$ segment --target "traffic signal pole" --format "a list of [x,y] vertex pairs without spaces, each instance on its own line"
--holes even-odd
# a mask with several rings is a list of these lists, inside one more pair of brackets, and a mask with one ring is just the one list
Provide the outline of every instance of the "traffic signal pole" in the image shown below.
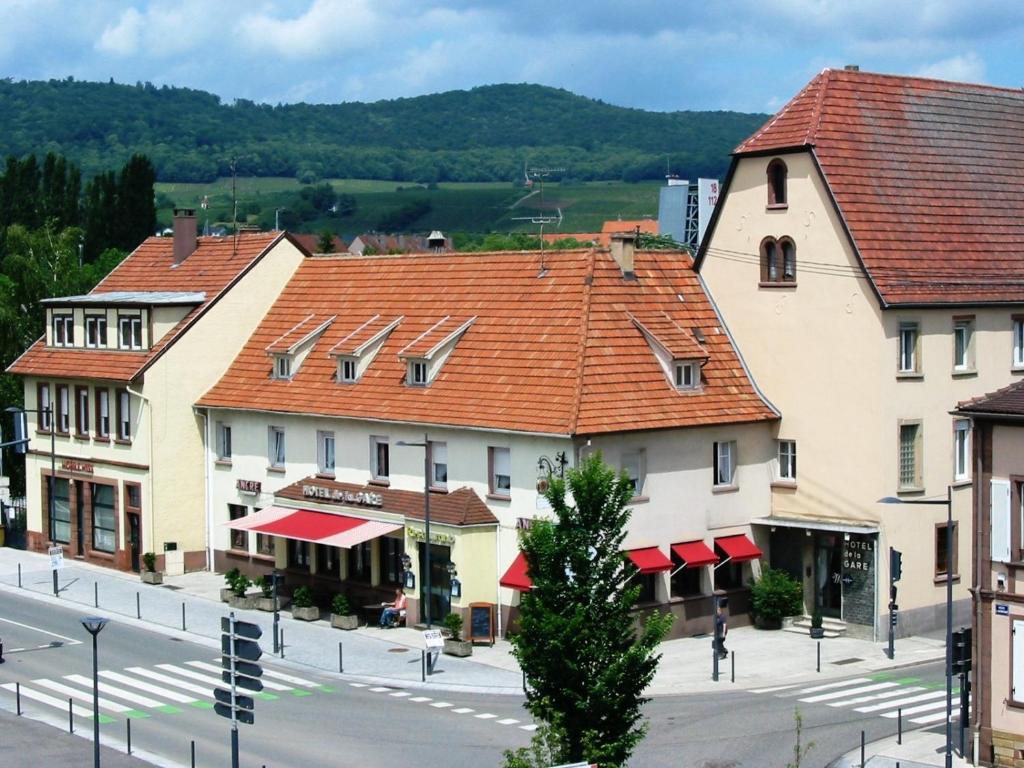
[[231,676],[231,768],[239,768],[239,748],[237,714],[237,676],[236,665],[237,653],[236,644],[238,639],[235,633],[235,619],[233,610],[229,615],[231,642],[230,670]]
[[896,582],[901,579],[902,559],[902,553],[890,547],[889,552],[889,574],[890,586],[889,617],[888,645],[886,654],[890,660],[894,659],[894,640],[897,623],[897,611],[898,611]]

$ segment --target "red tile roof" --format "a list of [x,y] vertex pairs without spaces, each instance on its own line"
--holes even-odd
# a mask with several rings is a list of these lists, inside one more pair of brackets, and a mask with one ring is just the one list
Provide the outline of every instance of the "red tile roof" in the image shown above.
[[636,325],[648,334],[670,354],[676,360],[706,359],[708,355],[706,351],[694,337],[693,332],[682,327],[667,314],[661,311],[639,311],[630,315]]
[[993,414],[1019,416],[1024,417],[1024,381],[1018,381],[1008,386],[991,393],[960,403],[957,410],[971,415]]
[[130,291],[184,291],[205,293],[205,301],[195,307],[172,329],[145,352],[110,350],[74,349],[46,347],[44,338],[37,341],[8,368],[8,372],[23,375],[68,378],[85,378],[115,381],[129,381],[136,377],[188,328],[225,289],[279,240],[288,235],[277,233],[242,234],[236,238],[198,237],[196,251],[176,267],[173,263],[173,238],[150,237],[93,289],[90,295]]
[[311,314],[301,320],[294,327],[270,344],[265,351],[269,354],[286,354],[294,350],[335,320],[334,316],[328,317]]
[[872,282],[886,304],[1024,302],[1024,129],[1024,91],[1012,89],[840,70],[825,70],[735,151],[738,156],[810,148],[816,156]]
[[358,325],[354,330],[347,334],[329,350],[329,354],[340,356],[351,356],[359,354],[362,347],[375,340],[403,319],[399,317],[383,317],[378,314]]
[[[539,253],[435,254],[375,257],[317,257],[305,261],[223,378],[198,403],[207,406],[559,434],[591,433],[768,420],[778,416],[756,393],[693,270],[689,255],[678,253],[636,253],[636,280],[625,280],[608,252],[572,250],[545,254],[546,276],[539,277]],[[702,369],[707,383],[699,392],[680,394],[668,379],[630,314],[660,311],[682,327],[702,329],[709,361]],[[406,386],[401,351],[445,317],[476,320],[460,339],[435,380],[427,387]],[[402,317],[358,382],[342,386],[336,383],[336,359],[329,351],[376,314],[389,320]],[[310,313],[338,316],[290,380],[273,380],[265,347]]]
[[454,336],[467,328],[475,321],[475,317],[460,317],[446,316],[440,320],[432,327],[415,339],[398,353],[402,359],[427,357],[439,347],[447,342]]

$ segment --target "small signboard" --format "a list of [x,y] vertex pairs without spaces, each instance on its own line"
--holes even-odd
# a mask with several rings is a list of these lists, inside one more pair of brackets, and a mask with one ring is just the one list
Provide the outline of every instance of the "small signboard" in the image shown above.
[[442,632],[439,628],[435,630],[426,630],[422,633],[424,640],[426,650],[430,651],[434,649],[443,648],[444,642]]
[[59,546],[53,546],[48,549],[48,553],[50,557],[51,565],[51,569],[55,571],[63,569],[63,547]]
[[470,629],[468,638],[471,643],[486,642],[493,646],[495,637],[494,626],[494,614],[495,606],[491,603],[470,603]]
[[995,610],[997,615],[1005,616],[1009,616],[1009,606],[1006,604],[995,604]]

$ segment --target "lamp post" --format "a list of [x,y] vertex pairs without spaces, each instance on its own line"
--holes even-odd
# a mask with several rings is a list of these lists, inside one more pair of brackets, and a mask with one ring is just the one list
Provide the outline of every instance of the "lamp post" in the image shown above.
[[93,653],[93,705],[94,735],[94,768],[100,768],[99,726],[98,689],[98,647],[97,636],[107,623],[108,619],[103,617],[89,616],[81,619],[82,626],[92,635]]
[[425,563],[422,578],[425,608],[424,614],[428,630],[431,625],[431,594],[430,571],[431,567],[430,518],[430,461],[429,438],[425,433],[423,442],[417,442],[397,441],[395,445],[405,447],[422,447],[424,451],[424,529]]
[[[946,574],[946,721],[945,768],[952,768],[952,726],[951,722],[952,710],[952,622],[953,543],[952,501],[951,497],[952,486],[947,486],[946,499],[905,499],[894,497],[881,498],[878,503],[921,505],[945,505],[947,513],[946,538],[947,551]],[[890,633],[895,628],[890,627]]]

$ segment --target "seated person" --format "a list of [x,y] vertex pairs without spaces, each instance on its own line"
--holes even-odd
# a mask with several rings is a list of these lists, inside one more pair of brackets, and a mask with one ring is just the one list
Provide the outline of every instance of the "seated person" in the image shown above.
[[381,614],[379,622],[380,628],[386,628],[390,626],[393,617],[399,616],[406,607],[406,597],[402,588],[396,588],[395,593],[395,600],[391,603],[384,603],[384,608]]

